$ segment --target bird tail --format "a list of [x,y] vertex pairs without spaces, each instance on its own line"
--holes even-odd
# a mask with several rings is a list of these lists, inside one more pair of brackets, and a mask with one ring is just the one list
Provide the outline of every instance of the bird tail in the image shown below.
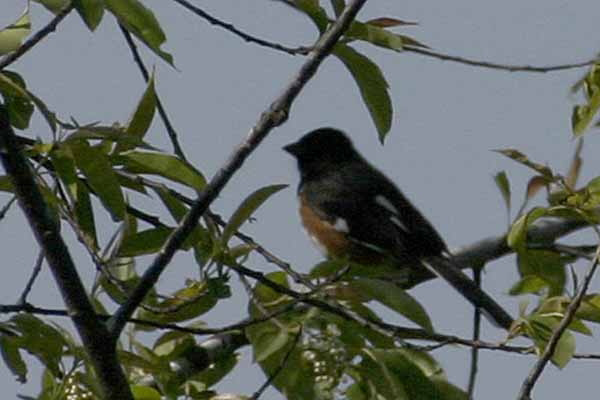
[[466,275],[461,270],[450,258],[442,257],[434,257],[420,260],[422,265],[432,273],[442,278],[447,282],[475,307],[480,309],[492,323],[509,331],[514,320],[495,300],[478,286]]

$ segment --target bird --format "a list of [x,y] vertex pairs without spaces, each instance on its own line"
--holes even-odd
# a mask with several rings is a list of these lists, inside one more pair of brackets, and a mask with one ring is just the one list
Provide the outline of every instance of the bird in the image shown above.
[[454,261],[443,239],[433,226],[389,178],[368,162],[357,150],[348,136],[337,128],[323,127],[307,133],[298,140],[282,148],[296,158],[300,176],[297,193],[300,205],[299,214],[303,225],[312,240],[327,258],[345,260],[365,266],[390,265],[395,268],[413,268],[418,265],[443,278],[464,297],[476,307],[481,309],[496,325],[508,330],[513,322],[512,317],[492,298],[469,278]]

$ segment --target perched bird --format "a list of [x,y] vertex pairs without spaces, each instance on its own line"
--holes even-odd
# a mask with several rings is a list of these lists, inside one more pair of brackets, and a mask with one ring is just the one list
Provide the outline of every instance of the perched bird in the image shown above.
[[435,229],[386,176],[367,162],[357,151],[348,137],[342,132],[333,128],[321,128],[308,133],[299,140],[282,148],[297,159],[301,179],[298,188],[301,220],[311,238],[328,258],[345,259],[363,265],[375,265],[388,264],[402,268],[412,265],[421,265],[447,281],[475,306],[481,308],[492,320],[505,329],[509,329],[513,321],[510,315],[456,266],[442,238]]

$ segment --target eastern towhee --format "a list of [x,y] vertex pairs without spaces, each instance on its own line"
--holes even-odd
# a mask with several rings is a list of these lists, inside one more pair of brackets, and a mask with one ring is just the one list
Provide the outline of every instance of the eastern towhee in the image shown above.
[[293,155],[297,160],[301,177],[298,189],[301,220],[311,238],[328,258],[345,259],[363,265],[389,264],[404,268],[411,265],[421,265],[447,281],[476,307],[481,308],[500,326],[508,330],[513,320],[508,313],[455,266],[444,242],[435,229],[388,178],[370,164],[357,152],[349,138],[339,130],[332,128],[321,128],[308,133],[296,142],[285,146],[284,150]]

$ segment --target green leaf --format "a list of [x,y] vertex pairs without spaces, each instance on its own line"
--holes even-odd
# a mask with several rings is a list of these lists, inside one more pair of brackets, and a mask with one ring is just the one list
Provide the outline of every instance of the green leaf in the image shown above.
[[[175,292],[165,300],[153,306],[153,312],[142,308],[138,313],[139,318],[153,321],[159,323],[172,323],[190,320],[199,316],[211,310],[217,304],[219,299],[223,298],[220,287],[224,284],[222,280],[216,278],[206,281],[196,281],[190,280],[186,282],[186,286],[180,289]],[[139,326],[135,329],[143,330],[143,327]]]
[[538,293],[549,285],[541,278],[537,276],[533,275],[529,275],[522,278],[511,287],[509,291],[509,294],[514,296],[518,295],[527,294],[534,294]]
[[306,14],[317,27],[320,33],[323,34],[327,27],[328,22],[328,18],[326,13],[324,9],[319,5],[319,0],[292,0],[298,9]]
[[61,146],[53,149],[50,153],[50,157],[53,166],[59,178],[62,182],[71,201],[76,203],[77,197],[77,185],[78,179],[74,157],[70,150],[70,148],[66,146]]
[[162,247],[173,231],[173,228],[165,227],[155,227],[130,235],[124,238],[118,252],[118,256],[123,257],[132,257],[157,253]]
[[0,30],[0,56],[7,54],[19,48],[24,40],[31,32],[31,24],[29,12],[29,7],[26,7],[21,16],[12,24]]
[[[272,306],[281,304],[283,300],[290,299],[285,295],[280,293],[262,283],[257,283],[253,293],[255,301],[250,303],[250,315],[253,317],[261,317],[264,313],[264,309]],[[265,278],[289,289],[289,283],[286,272],[281,271],[266,273]],[[261,304],[261,308],[257,307],[255,303]]]
[[86,245],[90,248],[97,250],[99,249],[98,244],[93,208],[91,202],[89,189],[79,180],[76,187],[77,190],[75,206],[75,214],[77,223]]
[[519,151],[515,149],[498,149],[493,151],[501,154],[536,171],[546,178],[550,180],[554,180],[554,176],[552,170],[548,167],[538,163],[532,161],[525,155]]
[[400,35],[390,31],[381,26],[387,24],[402,23],[401,21],[387,18],[381,18],[364,23],[357,21],[353,21],[350,26],[344,37],[351,40],[359,40],[364,41],[382,48],[389,49],[398,52],[403,51],[405,45],[409,45],[415,47],[429,48],[426,45],[410,37],[404,35]]
[[272,355],[279,351],[286,346],[290,338],[289,334],[283,330],[278,330],[274,332],[265,331],[252,341],[254,358],[257,363],[265,360]]
[[[154,116],[156,108],[156,98],[154,80],[153,74],[149,81],[146,89],[126,127],[125,134],[129,137],[133,137],[141,140],[147,132],[150,126]],[[115,150],[115,153],[119,153],[133,148],[136,146],[131,145],[119,144]]]
[[599,323],[600,323],[600,295],[596,294],[587,294],[584,298],[576,314],[578,318]]
[[505,204],[508,213],[510,214],[511,206],[511,196],[510,183],[508,179],[507,175],[505,171],[500,171],[494,176],[494,180],[501,194]]
[[387,134],[391,127],[393,113],[391,100],[388,91],[389,87],[379,67],[368,58],[350,47],[342,44],[337,44],[334,49],[333,53],[340,59],[350,72],[359,88],[363,100],[368,109],[372,119],[377,129],[380,141],[383,143]]
[[132,393],[135,400],[161,400],[162,398],[161,394],[157,390],[153,388],[148,386],[136,385],[132,385],[131,388]]
[[442,398],[445,400],[469,400],[469,396],[463,390],[456,386],[450,383],[446,380],[435,378],[433,381],[436,387],[442,394]]
[[87,26],[91,31],[95,30],[101,21],[104,14],[104,0],[74,0],[75,7],[76,9]]
[[64,141],[83,140],[100,140],[114,142],[124,147],[131,148],[138,147],[150,150],[158,150],[157,148],[143,141],[142,138],[130,135],[126,135],[124,127],[114,126],[94,126],[91,125],[80,127],[66,137]]
[[24,383],[27,381],[28,368],[21,355],[19,350],[20,350],[16,340],[9,336],[5,335],[0,335],[0,354],[5,364],[19,382]]
[[69,143],[77,165],[90,184],[96,194],[115,221],[119,221],[124,218],[126,206],[123,194],[119,182],[107,157],[103,152],[94,147],[90,146],[84,141],[75,142]]
[[418,23],[408,21],[400,20],[396,18],[386,17],[378,17],[380,18],[375,18],[368,21],[365,23],[367,24],[383,28],[387,28],[401,26],[407,26],[418,25]]
[[526,214],[518,218],[513,224],[507,236],[507,242],[508,246],[518,251],[524,250],[526,246],[527,231],[530,225],[536,220],[548,214],[547,208],[537,207],[531,210]]
[[[385,398],[419,400],[442,399],[441,394],[433,383],[418,366],[409,360],[402,352],[388,349],[365,349],[365,360],[373,361],[373,364],[366,362],[363,367],[369,368],[370,364],[376,367],[371,378],[380,393],[384,394]],[[389,395],[385,396],[386,391]]]
[[566,280],[565,260],[558,253],[547,250],[541,250],[529,249],[518,253],[517,261],[520,273],[522,277],[535,276],[541,279],[549,290],[549,296],[556,296],[560,295],[564,292]]
[[41,4],[47,9],[53,13],[56,14],[58,13],[70,4],[71,0],[33,0],[33,1]]
[[[231,354],[227,356],[220,357],[208,368],[196,375],[195,379],[210,387],[214,385],[230,374],[238,361],[239,355],[235,354]],[[236,396],[240,400],[249,400],[249,398],[244,396]],[[236,397],[235,397],[230,400],[236,400]],[[217,400],[213,398],[212,400]],[[226,400],[230,399],[222,399]]]
[[[14,96],[8,93],[4,93],[3,95],[5,102],[5,106],[8,112],[10,122],[13,127],[23,130],[29,127],[29,123],[34,110],[34,106],[28,97],[20,96]],[[5,76],[12,80],[14,83],[23,88],[26,88],[26,84],[23,78],[18,74],[12,71],[4,70],[3,72]]]
[[583,134],[600,108],[600,64],[593,65],[583,81],[583,85],[584,91],[588,100],[587,104],[578,105],[574,107],[572,115],[572,128],[574,136],[579,136]]
[[227,244],[230,238],[271,195],[289,186],[284,184],[280,184],[278,185],[272,185],[261,188],[257,190],[247,197],[240,205],[233,214],[229,220],[223,231],[221,239],[223,244]]
[[158,175],[171,180],[181,183],[199,191],[203,189],[206,184],[204,176],[189,163],[174,156],[166,154],[134,151],[117,156],[116,161],[123,165],[128,172],[146,174]]
[[[560,322],[558,318],[537,315],[533,315],[530,320],[532,331],[532,337],[540,350],[540,352],[544,350],[552,334],[559,324]],[[575,350],[575,340],[573,336],[569,331],[564,331],[559,340],[551,360],[556,366],[562,369],[571,360]]]
[[119,23],[148,46],[149,48],[169,64],[173,65],[173,59],[171,55],[160,48],[162,44],[166,41],[166,37],[160,25],[153,12],[138,0],[104,0],[106,8],[118,19]]
[[14,73],[10,74],[10,75],[5,72],[0,72],[0,94],[6,97],[7,96],[17,97],[25,99],[33,103],[41,113],[52,130],[52,132],[56,132],[56,119],[55,114],[48,109],[44,102],[30,92],[23,86],[21,86],[19,82],[14,82],[10,77],[14,77]]
[[35,356],[38,360],[56,376],[60,373],[60,362],[63,355],[66,344],[64,339],[61,333],[49,324],[44,323],[41,319],[29,314],[19,314],[10,318],[9,322],[13,326],[13,330],[20,331],[20,336],[11,337],[20,348]]
[[[33,114],[34,106],[28,97],[18,96],[13,96],[7,93],[3,94],[4,100],[4,105],[6,108],[11,125],[18,129],[27,129],[29,126],[29,122]],[[20,75],[15,72],[5,70],[4,75],[6,76],[22,88],[26,87],[25,81]]]
[[417,300],[393,283],[387,281],[371,279],[358,279],[349,283],[350,288],[364,295],[368,295],[371,299],[377,301],[402,315],[427,330],[433,332],[433,327],[430,319],[426,311]]

